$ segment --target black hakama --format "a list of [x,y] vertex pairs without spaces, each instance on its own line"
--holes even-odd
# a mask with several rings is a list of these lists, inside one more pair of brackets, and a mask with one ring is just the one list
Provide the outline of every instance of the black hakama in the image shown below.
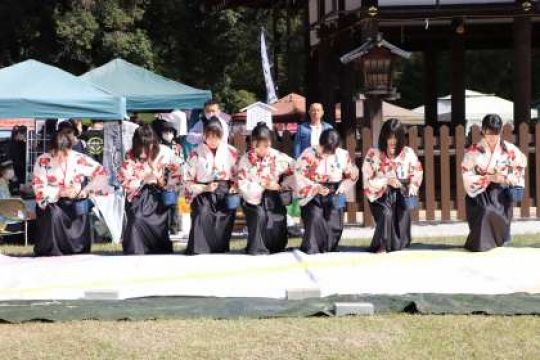
[[254,205],[243,202],[243,209],[246,219],[248,231],[248,237],[246,253],[253,255],[270,254],[280,252],[284,250],[287,244],[287,211],[281,199],[279,191],[265,191],[260,205]]
[[505,188],[499,185],[491,184],[484,192],[473,198],[466,196],[466,210],[467,220],[470,231],[464,247],[468,250],[473,251],[486,251],[503,245],[510,240],[510,229],[512,217],[512,201]]
[[217,253],[229,252],[230,241],[236,215],[236,210],[228,210],[226,202],[226,197],[229,192],[230,185],[228,181],[219,181],[219,186],[213,193],[207,192],[201,193],[192,201],[191,208],[191,226],[186,253],[190,255],[198,254]]
[[122,244],[124,254],[128,255],[157,254],[165,254],[172,253],[173,249],[169,233],[169,208],[164,205],[161,197],[162,191],[153,186],[144,186],[139,195],[130,202],[126,202],[126,215],[127,221],[124,227]]
[[176,204],[174,205],[169,206],[169,221],[168,219],[170,232],[173,234],[178,234],[181,230],[181,216],[178,210],[178,208]]
[[[300,250],[308,254],[312,254],[336,251],[343,232],[344,222],[344,209],[336,209],[332,200],[332,195],[326,196],[316,195],[310,202],[301,208],[301,218],[303,222],[305,230]],[[338,188],[338,184],[320,184],[330,189],[332,193]]]
[[403,195],[401,190],[389,188],[382,197],[369,204],[376,224],[374,235],[368,251],[375,252],[385,251],[387,252],[398,251],[410,246],[411,240],[411,222],[410,211],[406,208]]
[[75,211],[75,205],[76,201],[67,199],[61,199],[57,202],[48,204],[44,210],[36,206],[36,215],[37,229],[35,238],[34,253],[37,256],[55,256],[90,253],[91,248],[91,237],[90,214],[81,215],[77,215]]

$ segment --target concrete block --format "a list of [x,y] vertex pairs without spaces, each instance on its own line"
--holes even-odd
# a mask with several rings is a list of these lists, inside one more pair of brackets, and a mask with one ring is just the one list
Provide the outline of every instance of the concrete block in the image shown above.
[[118,290],[87,290],[89,291],[85,291],[83,299],[86,300],[120,300],[120,294]]
[[286,299],[289,300],[299,300],[311,298],[320,298],[321,296],[321,290],[318,288],[292,288],[286,290]]
[[334,312],[336,316],[357,315],[374,315],[374,305],[371,303],[346,302],[335,302],[334,305]]

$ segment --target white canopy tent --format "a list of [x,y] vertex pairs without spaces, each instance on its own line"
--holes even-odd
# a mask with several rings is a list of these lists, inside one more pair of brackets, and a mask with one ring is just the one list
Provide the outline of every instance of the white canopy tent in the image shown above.
[[[480,126],[484,116],[488,114],[498,114],[502,119],[504,123],[509,123],[513,124],[514,120],[514,104],[510,101],[491,94],[486,94],[470,90],[466,90],[465,102],[466,118],[466,131],[468,132],[471,126],[476,125]],[[443,122],[451,122],[451,95],[449,95],[438,99],[438,121]],[[412,110],[423,115],[426,107],[422,106]],[[538,111],[531,108],[531,118],[538,118]]]

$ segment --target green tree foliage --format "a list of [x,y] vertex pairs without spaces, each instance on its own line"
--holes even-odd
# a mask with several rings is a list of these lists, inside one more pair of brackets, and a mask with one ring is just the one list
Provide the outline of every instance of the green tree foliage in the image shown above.
[[140,0],[129,0],[125,1],[113,0],[71,0],[67,4],[56,6],[54,16],[58,41],[61,45],[60,62],[67,68],[75,72],[81,72],[116,57],[123,57],[133,62],[154,69],[154,55],[152,47],[152,42],[142,22],[145,13],[146,1]]
[[274,45],[278,62],[278,84],[281,96],[291,91],[302,92],[304,66],[302,17],[298,13],[292,18],[288,37],[285,12],[276,12],[276,33],[281,35],[278,39],[274,39],[273,25],[274,21],[272,10],[242,8],[217,12],[202,12],[199,0],[154,0],[149,4],[146,15],[147,27],[154,42],[158,69],[167,76],[178,79],[194,86],[211,89],[218,100],[223,103],[227,111],[234,112],[246,105],[246,102],[265,98],[265,90],[261,67],[259,38],[261,27],[267,29],[269,43]]
[[[304,61],[302,18],[300,13],[292,13],[288,22],[286,13],[269,10],[239,9],[216,12],[203,12],[200,0],[84,0],[42,1],[40,6],[29,0],[6,0],[0,3],[0,10],[5,9],[10,15],[0,28],[6,30],[0,36],[8,44],[0,55],[1,64],[7,65],[31,57],[54,64],[78,75],[115,57],[120,57],[195,87],[211,89],[229,112],[234,112],[251,102],[266,97],[260,62],[259,38],[261,26],[268,30],[268,41],[276,51],[274,57],[278,62],[278,84],[282,96],[290,91],[303,92]],[[280,34],[274,41],[274,33]],[[275,20],[276,32],[272,31]]]
[[[303,14],[301,10],[257,9],[241,8],[216,12],[204,12],[200,0],[1,0],[0,6],[0,67],[31,58],[57,65],[78,75],[117,57],[122,57],[131,62],[142,65],[171,78],[199,88],[210,89],[228,112],[235,112],[252,102],[265,99],[265,88],[261,68],[259,36],[261,28],[266,28],[272,60],[276,61],[278,94],[282,96],[292,92],[304,94],[305,59]],[[466,52],[467,88],[492,93],[512,100],[512,50],[486,50]],[[400,105],[411,108],[424,103],[423,87],[424,79],[423,60],[421,54],[415,54],[412,60],[402,63],[398,71],[399,77]],[[438,90],[440,96],[447,95],[451,88],[449,53],[441,53],[439,61]],[[535,52],[533,58],[533,99],[540,100],[540,53]]]

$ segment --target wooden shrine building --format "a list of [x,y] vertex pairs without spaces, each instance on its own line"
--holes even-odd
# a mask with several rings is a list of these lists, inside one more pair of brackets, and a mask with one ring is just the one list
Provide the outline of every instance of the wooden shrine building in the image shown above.
[[[451,66],[452,120],[453,124],[463,124],[465,120],[465,51],[479,49],[513,49],[514,56],[513,73],[513,85],[515,109],[514,119],[516,124],[531,121],[531,47],[540,45],[540,1],[536,0],[207,0],[206,4],[216,9],[235,6],[276,7],[284,8],[303,7],[305,11],[306,46],[309,54],[307,66],[306,89],[308,102],[320,101],[328,108],[333,108],[336,103],[342,103],[345,119],[365,118],[364,126],[370,126],[368,119],[378,115],[375,102],[375,108],[368,106],[363,114],[354,114],[354,98],[362,87],[362,75],[353,64],[345,65],[340,62],[340,57],[360,46],[369,38],[381,33],[386,41],[408,52],[421,52],[424,57],[426,81],[420,87],[424,93],[426,108],[426,125],[437,125],[437,66]],[[451,51],[449,64],[440,63],[440,51]]]
[[[464,126],[466,118],[466,51],[490,49],[510,50],[513,54],[512,74],[513,82],[507,85],[513,89],[514,113],[514,130],[505,128],[504,138],[517,144],[528,157],[530,166],[527,172],[526,194],[522,203],[520,217],[540,217],[540,123],[531,124],[532,50],[540,46],[540,0],[206,0],[204,5],[214,9],[238,6],[285,9],[300,8],[305,15],[306,77],[306,92],[307,104],[321,101],[326,109],[334,109],[336,104],[341,104],[341,120],[340,129],[345,138],[345,146],[357,157],[376,141],[376,129],[371,125],[382,122],[382,101],[396,96],[392,83],[395,73],[394,60],[405,61],[409,53],[422,54],[424,67],[424,83],[417,86],[424,96],[426,126],[422,130],[412,126],[408,135],[409,145],[417,151],[425,167],[425,181],[420,191],[421,211],[414,213],[414,219],[437,220],[465,219],[464,195],[460,166],[466,142]],[[441,66],[450,68],[451,107],[450,126],[440,126],[438,120],[437,71]],[[373,223],[359,183],[356,203],[350,203],[348,222],[354,222],[356,210],[362,213],[364,226]],[[356,114],[355,102],[361,92],[365,96],[363,114]],[[333,121],[334,111],[326,111],[327,121]],[[479,138],[477,129],[471,133],[473,142]],[[442,52],[448,52],[450,56],[442,56]]]

